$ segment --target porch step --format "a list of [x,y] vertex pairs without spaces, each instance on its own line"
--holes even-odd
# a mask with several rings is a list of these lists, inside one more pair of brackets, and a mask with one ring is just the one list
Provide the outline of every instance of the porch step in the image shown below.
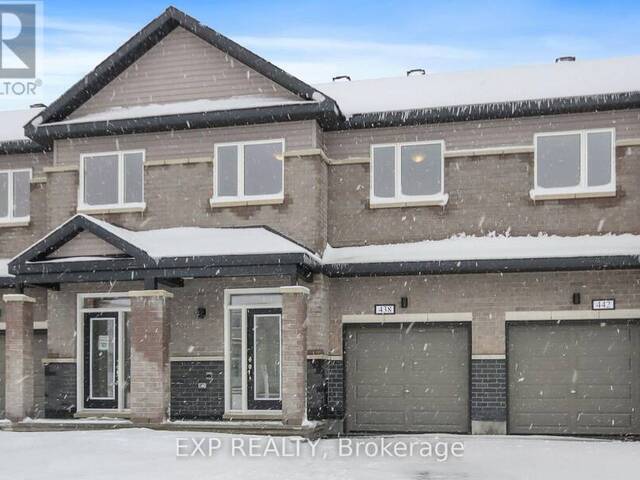
[[278,421],[172,421],[160,424],[154,423],[146,423],[142,424],[120,419],[106,420],[72,419],[68,420],[40,419],[30,421],[14,423],[8,422],[0,422],[0,430],[21,432],[70,431],[77,430],[103,430],[125,428],[147,428],[156,430],[175,431],[231,433],[250,435],[288,436],[299,436],[311,439],[318,438],[327,435],[327,426],[325,422],[313,422],[300,426],[285,425]]

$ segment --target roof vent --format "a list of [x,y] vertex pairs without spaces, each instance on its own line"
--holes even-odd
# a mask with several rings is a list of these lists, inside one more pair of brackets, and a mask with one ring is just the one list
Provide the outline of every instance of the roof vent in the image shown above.
[[340,75],[332,78],[333,83],[334,82],[339,81],[351,81],[351,77],[348,75]]
[[408,70],[407,70],[406,74],[407,78],[408,76],[417,75],[422,75],[422,76],[426,75],[426,73],[425,69],[421,68],[416,68]]
[[45,104],[41,103],[30,104],[30,108],[34,109],[35,108],[46,108],[47,106]]
[[563,56],[555,59],[555,63],[566,62],[574,62],[576,61],[576,57],[574,56]]

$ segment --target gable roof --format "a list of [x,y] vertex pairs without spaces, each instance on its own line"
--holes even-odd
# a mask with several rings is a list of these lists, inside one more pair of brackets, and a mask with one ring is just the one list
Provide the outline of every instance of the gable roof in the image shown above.
[[[149,269],[153,270],[182,267],[213,267],[217,265],[274,264],[317,264],[321,259],[305,247],[267,227],[239,227],[221,228],[181,227],[139,231],[132,231],[83,214],[77,214],[9,261],[8,273],[20,275],[39,273],[61,273],[71,270],[83,271]],[[86,230],[121,251],[122,255],[62,258],[49,258],[49,255]]]
[[[293,118],[318,118],[323,122],[327,116],[333,117],[339,116],[339,109],[334,101],[313,87],[302,81],[174,7],[170,6],[163,13],[148,24],[99,65],[57,99],[26,127],[26,136],[42,143],[50,142],[51,138],[62,138],[62,130],[68,130],[71,136],[100,135],[123,133],[137,133],[170,129],[189,128],[198,128],[257,122],[261,117],[265,121],[275,121],[279,118],[287,119],[289,109]],[[85,124],[56,128],[55,122],[60,122],[118,76],[170,33],[178,27],[182,27],[206,42],[251,68],[306,101],[303,105],[268,107],[262,111],[258,108],[250,108],[255,112],[241,112],[229,119],[220,115],[206,116],[206,111],[192,112],[182,118],[169,118],[176,115],[160,115],[151,117],[143,121],[122,120],[122,122],[94,121]],[[42,124],[47,124],[41,130],[37,127]]]
[[564,61],[555,63],[457,72],[431,73],[401,77],[335,82],[315,85],[336,100],[347,119],[343,127],[351,128],[385,125],[469,120],[575,112],[622,108],[640,107],[640,55],[610,59]]
[[42,112],[44,108],[37,107],[27,109],[4,111],[0,111],[0,154],[24,153],[41,152],[44,148],[25,136],[24,126],[32,119]]

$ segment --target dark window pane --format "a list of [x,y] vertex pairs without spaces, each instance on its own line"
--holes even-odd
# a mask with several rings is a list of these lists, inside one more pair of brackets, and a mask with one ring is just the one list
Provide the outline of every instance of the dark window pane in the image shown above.
[[606,185],[610,183],[612,174],[611,170],[612,160],[612,134],[609,132],[596,132],[587,134],[587,139],[588,185],[589,187]]
[[246,196],[263,195],[274,195],[282,192],[282,169],[283,155],[282,142],[264,144],[248,145],[244,146],[244,192]]
[[378,198],[393,198],[395,194],[395,148],[391,145],[386,147],[377,147],[373,149],[373,178],[374,196]]
[[88,205],[106,205],[118,203],[118,155],[105,155],[103,156],[85,157],[84,162],[84,202]]
[[401,147],[401,185],[403,194],[412,196],[431,195],[440,193],[441,189],[442,163],[441,144],[429,144],[427,145],[413,145]]
[[7,217],[9,212],[8,185],[9,187],[8,180],[9,175],[6,173],[2,173],[0,176],[0,217]]
[[137,153],[132,153],[124,154],[124,199],[125,203],[136,203],[143,202],[143,188],[144,178],[143,155],[141,151]]
[[217,149],[217,154],[216,165],[218,169],[217,177],[218,181],[217,190],[218,188],[218,196],[237,196],[238,194],[237,188],[238,180],[238,146],[224,146]]
[[537,182],[539,187],[547,188],[574,187],[580,183],[580,134],[570,134],[568,135],[563,135],[541,136],[537,137]]

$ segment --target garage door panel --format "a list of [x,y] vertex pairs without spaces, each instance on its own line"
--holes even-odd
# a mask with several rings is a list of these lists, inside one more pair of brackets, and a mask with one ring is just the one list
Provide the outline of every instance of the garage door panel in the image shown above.
[[385,398],[398,398],[403,396],[402,385],[390,384],[392,385],[355,385],[358,400],[367,401],[368,399]]
[[604,399],[627,400],[632,400],[632,389],[630,384],[623,384],[619,385],[582,385],[576,387],[577,395],[578,399]]
[[514,424],[519,427],[520,433],[529,433],[529,430],[543,428],[553,428],[559,430],[566,430],[566,426],[569,422],[569,414],[557,412],[543,412],[539,413],[519,414],[512,419]]
[[[347,429],[351,431],[382,431],[467,432],[469,423],[469,338],[467,327],[432,326],[416,328],[415,324],[411,327],[405,326],[399,336],[399,326],[352,326],[345,332],[346,394],[346,415]],[[392,375],[387,366],[389,357],[393,359],[394,371]],[[383,414],[384,420],[375,419]]]
[[[592,433],[640,433],[640,391],[638,385],[640,381],[640,328],[637,323],[622,324],[618,322],[574,324],[566,322],[561,324],[534,324],[510,325],[508,334],[509,384],[509,430],[513,433],[565,433],[569,434]],[[541,348],[557,352],[565,352],[559,357],[545,360],[539,356]]]
[[611,428],[630,428],[632,423],[632,418],[630,414],[615,414],[593,413],[580,413],[577,418],[578,426],[584,428],[596,428],[600,427]]

